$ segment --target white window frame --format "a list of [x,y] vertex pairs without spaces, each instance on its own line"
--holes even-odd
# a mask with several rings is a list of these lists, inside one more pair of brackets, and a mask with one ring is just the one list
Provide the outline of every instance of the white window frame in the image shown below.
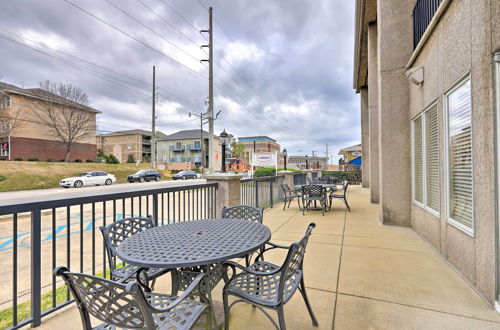
[[[439,111],[437,99],[430,104],[421,112],[417,115],[411,119],[411,152],[412,190],[412,202],[417,206],[425,210],[430,213],[439,218],[440,216],[440,211],[435,210],[427,205],[427,131],[426,118],[427,112],[435,107],[437,108],[438,118],[439,121]],[[423,183],[423,201],[422,203],[416,200],[415,195],[415,158],[414,123],[419,118],[421,118],[422,124],[422,143]],[[439,178],[441,182],[441,170],[440,172]],[[440,209],[442,208],[441,202],[440,204]]]
[[445,206],[446,222],[468,235],[474,238],[475,234],[475,225],[474,206],[475,202],[474,185],[474,167],[473,165],[474,155],[472,155],[471,169],[472,191],[472,229],[455,220],[450,217],[450,197],[449,188],[450,190],[449,181],[450,177],[449,172],[449,121],[448,96],[469,80],[470,84],[471,110],[471,145],[473,146],[474,139],[473,110],[473,93],[472,95],[473,87],[472,80],[470,76],[470,72],[468,72],[460,78],[445,92],[443,96],[445,127],[445,171]]

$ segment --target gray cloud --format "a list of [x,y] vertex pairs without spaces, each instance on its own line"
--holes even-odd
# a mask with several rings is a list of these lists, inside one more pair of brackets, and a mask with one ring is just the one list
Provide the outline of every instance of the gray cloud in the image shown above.
[[[354,2],[335,0],[241,1],[203,0],[204,4],[213,6],[217,22],[214,26],[216,91],[215,108],[224,110],[216,123],[216,133],[225,128],[236,136],[267,135],[275,138],[292,153],[302,150],[309,155],[313,149],[323,152],[327,142],[335,153],[341,147],[359,142],[359,111],[358,98],[351,89],[352,75]],[[151,67],[156,64],[160,99],[159,110],[159,129],[167,133],[198,127],[196,118],[189,122],[188,112],[205,112],[204,100],[207,94],[207,81],[198,75],[207,76],[207,67],[196,60],[206,56],[200,48],[145,8],[136,0],[110,0],[196,59],[190,57],[102,0],[70,0],[76,4],[100,17],[138,39],[162,51],[198,73],[194,73],[109,27],[61,0],[5,0],[0,2],[0,28],[128,76],[122,76],[28,42],[0,30],[0,70],[6,82],[27,87],[36,87],[39,81],[47,79],[75,84],[87,91],[91,105],[103,111],[98,120],[99,130],[110,131],[131,128],[148,128],[150,124]],[[197,44],[207,43],[193,27],[206,28],[208,22],[207,11],[195,0],[141,0]],[[9,41],[3,35],[50,54],[55,59]],[[176,14],[172,7],[187,19],[189,24]]]

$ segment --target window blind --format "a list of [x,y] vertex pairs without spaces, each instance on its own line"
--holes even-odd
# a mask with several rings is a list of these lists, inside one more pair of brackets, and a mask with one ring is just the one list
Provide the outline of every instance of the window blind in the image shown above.
[[449,132],[448,149],[449,156],[448,167],[449,189],[448,203],[449,207],[449,218],[472,230],[473,226],[473,190],[472,167],[472,150],[471,121],[472,117],[471,100],[471,87],[470,80],[468,80],[448,95],[448,128]]
[[426,205],[430,208],[438,212],[440,211],[440,200],[439,177],[439,129],[437,104],[425,112],[426,155]]
[[423,136],[422,117],[420,116],[413,120],[413,135],[414,149],[414,197],[415,201],[423,204],[424,200],[424,188],[423,181],[424,177],[423,172],[423,141],[422,134]]

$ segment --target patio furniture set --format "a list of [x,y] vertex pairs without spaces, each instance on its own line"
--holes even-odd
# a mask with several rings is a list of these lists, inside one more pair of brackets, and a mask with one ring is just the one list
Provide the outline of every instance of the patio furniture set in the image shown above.
[[341,199],[344,203],[350,213],[350,207],[347,200],[347,195],[349,184],[347,180],[340,182],[335,178],[331,177],[323,177],[313,180],[309,183],[302,185],[296,185],[292,190],[288,184],[281,184],[285,200],[283,210],[287,207],[287,202],[289,209],[291,202],[296,198],[299,208],[305,215],[305,211],[314,210],[321,210],[323,215],[327,211],[331,211],[334,198],[335,199]]
[[[212,291],[221,280],[225,283],[223,291],[224,327],[229,330],[230,307],[239,302],[247,302],[264,313],[277,329],[286,329],[283,307],[298,289],[303,297],[314,326],[318,324],[309,302],[304,284],[303,265],[307,243],[315,224],[311,222],[302,238],[288,247],[269,242],[272,233],[263,223],[263,209],[242,205],[222,208],[221,219],[206,219],[173,223],[156,227],[152,218],[133,217],[120,220],[100,228],[103,235],[110,268],[110,280],[87,274],[71,272],[68,268],[61,266],[54,269],[54,275],[62,277],[69,288],[78,306],[84,329],[105,329],[128,328],[153,329],[191,329],[202,315],[206,314],[206,328],[217,328],[214,310]],[[155,283],[168,272],[171,276],[172,294],[154,292]],[[264,260],[265,253],[275,249],[287,250],[286,259],[279,265]],[[279,316],[277,323],[265,309],[275,310]],[[97,326],[91,324],[91,316],[104,323]],[[245,266],[230,259],[244,258]],[[229,304],[229,296],[235,296],[236,300]]]

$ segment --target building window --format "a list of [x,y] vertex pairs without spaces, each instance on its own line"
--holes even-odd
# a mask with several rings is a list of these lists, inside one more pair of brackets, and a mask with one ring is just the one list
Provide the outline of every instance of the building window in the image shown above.
[[448,183],[447,205],[448,207],[448,221],[469,234],[473,234],[474,225],[473,212],[472,141],[472,116],[471,93],[471,83],[469,78],[468,78],[446,94],[447,114],[447,153],[448,157],[446,166]]
[[132,145],[128,145],[127,148],[129,150],[133,149],[132,148]]
[[181,145],[182,147],[181,143],[182,142],[176,142],[176,149],[181,149]]
[[435,104],[422,112],[423,113],[412,120],[412,139],[413,161],[413,199],[416,204],[432,211],[439,213],[440,209],[439,172],[439,133],[437,105]]
[[413,170],[414,174],[413,195],[415,201],[423,205],[424,197],[424,188],[423,177],[424,179],[423,170],[423,133],[422,116],[419,116],[413,120]]
[[5,97],[0,97],[0,109],[3,109],[11,106],[11,100],[10,96],[3,96]]
[[201,144],[200,145],[200,141],[194,141],[194,147],[198,149],[199,149]]

